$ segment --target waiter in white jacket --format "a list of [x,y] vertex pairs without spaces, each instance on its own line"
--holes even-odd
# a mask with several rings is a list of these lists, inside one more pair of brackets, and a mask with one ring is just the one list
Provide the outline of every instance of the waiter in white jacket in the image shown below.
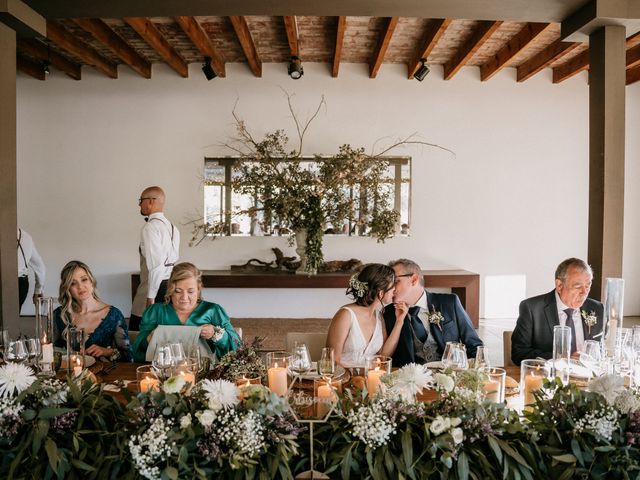
[[163,301],[167,285],[173,266],[179,258],[180,235],[178,230],[163,214],[165,195],[162,189],[156,185],[144,189],[139,199],[140,214],[146,217],[146,223],[142,229],[139,248],[140,260],[140,283],[133,301],[129,325],[129,330],[139,330],[141,318],[146,307],[154,303]]
[[34,303],[37,297],[42,297],[46,272],[45,264],[38,252],[31,236],[25,230],[18,228],[17,233],[18,276],[19,290],[19,310],[21,310],[22,306],[26,299],[29,289],[29,281],[28,277],[29,269],[33,270],[35,283],[33,299]]

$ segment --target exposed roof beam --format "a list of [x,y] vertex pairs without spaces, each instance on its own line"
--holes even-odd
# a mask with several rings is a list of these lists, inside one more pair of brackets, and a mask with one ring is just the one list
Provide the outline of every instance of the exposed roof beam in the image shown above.
[[638,66],[633,68],[626,70],[626,85],[629,85],[639,81],[640,79],[640,66]]
[[488,61],[480,67],[481,80],[485,81],[489,79],[507,65],[515,56],[531,44],[531,42],[548,29],[550,23],[528,23],[506,44]]
[[433,19],[428,25],[423,36],[419,49],[416,53],[412,62],[408,66],[408,78],[412,79],[415,73],[419,67],[422,59],[426,60],[435,46],[450,24],[452,20],[448,19]]
[[521,82],[526,80],[540,71],[581,44],[577,42],[565,42],[558,40],[522,64],[517,69],[517,81]]
[[256,77],[262,77],[262,63],[258,55],[250,32],[245,17],[241,16],[229,16],[237,37],[240,43],[251,70]]
[[149,18],[143,17],[126,17],[122,19],[141,36],[147,43],[153,49],[165,60],[167,64],[177,72],[181,77],[188,78],[188,65],[162,34]]
[[54,51],[51,51],[45,44],[38,40],[34,39],[19,39],[17,42],[18,49],[23,52],[42,61],[49,61],[53,67],[63,72],[74,80],[81,80],[81,66],[69,60],[62,55]]
[[108,48],[126,64],[143,77],[148,79],[151,78],[151,64],[139,54],[101,19],[79,19],[73,19],[80,27],[89,33]]
[[117,78],[117,66],[105,58],[87,44],[78,40],[75,36],[59,25],[47,19],[47,37],[59,47],[78,57],[85,63],[94,67],[106,75],[111,78]]
[[480,21],[477,25],[472,34],[454,55],[452,59],[447,62],[444,66],[444,80],[450,80],[456,72],[470,60],[477,51],[490,37],[500,26],[504,22],[500,21]]
[[16,64],[17,70],[29,75],[36,79],[44,81],[46,75],[42,66],[41,65],[30,60],[19,54],[18,53],[16,60]]
[[299,52],[298,33],[297,21],[295,16],[284,16],[283,18],[288,41],[289,45],[290,51],[291,56],[299,57],[300,56]]
[[338,17],[338,22],[336,34],[336,43],[333,61],[332,70],[332,77],[337,78],[341,59],[342,51],[344,40],[344,35],[346,27],[346,18],[347,17],[343,16]]
[[640,45],[636,45],[636,46],[631,48],[626,51],[626,69],[634,68],[640,64]]
[[2,0],[0,3],[0,24],[5,24],[11,29],[15,31],[18,37],[27,37],[44,36],[46,32],[46,21],[42,15],[20,0]]
[[385,19],[385,23],[379,39],[372,63],[370,65],[370,78],[375,78],[383,61],[390,41],[397,25],[399,17],[390,17]]
[[557,67],[553,68],[553,83],[559,83],[589,68],[589,50],[585,50],[564,64]]
[[194,17],[186,16],[178,16],[174,19],[195,45],[199,49],[203,56],[211,58],[212,65],[216,74],[220,77],[226,77],[225,60],[214,46],[206,31],[202,27]]

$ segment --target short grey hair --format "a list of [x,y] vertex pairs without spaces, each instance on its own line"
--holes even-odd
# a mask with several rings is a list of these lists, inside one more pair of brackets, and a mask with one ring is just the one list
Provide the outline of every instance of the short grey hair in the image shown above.
[[424,278],[422,274],[422,270],[420,266],[415,262],[411,260],[405,258],[401,258],[396,260],[390,261],[388,264],[389,267],[393,268],[399,265],[401,265],[406,273],[417,274],[419,279],[420,285],[424,286]]
[[555,278],[559,280],[564,283],[566,281],[569,268],[573,267],[583,272],[587,272],[593,278],[593,271],[590,265],[584,261],[580,259],[576,258],[568,258],[559,264],[556,270],[555,274]]

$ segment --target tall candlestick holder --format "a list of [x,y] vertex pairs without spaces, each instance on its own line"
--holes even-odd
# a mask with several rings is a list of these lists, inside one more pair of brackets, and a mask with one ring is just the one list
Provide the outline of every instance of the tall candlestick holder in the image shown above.
[[53,299],[50,297],[37,297],[35,303],[36,325],[36,337],[39,341],[41,346],[41,354],[39,359],[39,372],[37,376],[50,377],[55,375],[54,363],[53,332]]
[[84,368],[85,348],[85,333],[84,329],[68,324],[66,331],[67,346],[66,367],[67,373],[68,375],[79,376],[82,372]]
[[621,339],[620,333],[623,326],[624,281],[622,278],[606,278],[605,282],[605,303],[603,333],[603,346],[607,357],[615,359],[619,358],[622,350]]

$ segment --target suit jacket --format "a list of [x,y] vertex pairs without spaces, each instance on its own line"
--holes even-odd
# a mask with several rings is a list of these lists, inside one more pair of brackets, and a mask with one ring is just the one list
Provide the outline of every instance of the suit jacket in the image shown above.
[[[558,314],[555,290],[548,293],[527,299],[520,303],[518,320],[512,336],[511,359],[517,366],[525,359],[533,359],[539,357],[549,360],[552,356],[553,344],[553,327],[560,324]],[[584,319],[581,314],[584,336],[585,340],[592,339],[602,331],[604,309],[603,304],[588,297],[580,309],[588,313],[595,312],[598,322],[590,328],[584,323]]]
[[[429,324],[430,332],[437,344],[438,354],[442,356],[446,342],[463,342],[466,346],[468,358],[475,357],[478,346],[483,345],[474,328],[457,295],[453,294],[439,294],[427,292],[427,304],[430,311],[433,307],[443,315],[444,319],[440,324],[440,328],[434,324]],[[420,359],[416,359],[409,314],[404,321],[397,347],[392,357],[392,367],[401,367],[409,363],[418,363]],[[384,311],[384,319],[387,332],[391,332],[395,324],[395,309],[393,305],[388,305]]]

